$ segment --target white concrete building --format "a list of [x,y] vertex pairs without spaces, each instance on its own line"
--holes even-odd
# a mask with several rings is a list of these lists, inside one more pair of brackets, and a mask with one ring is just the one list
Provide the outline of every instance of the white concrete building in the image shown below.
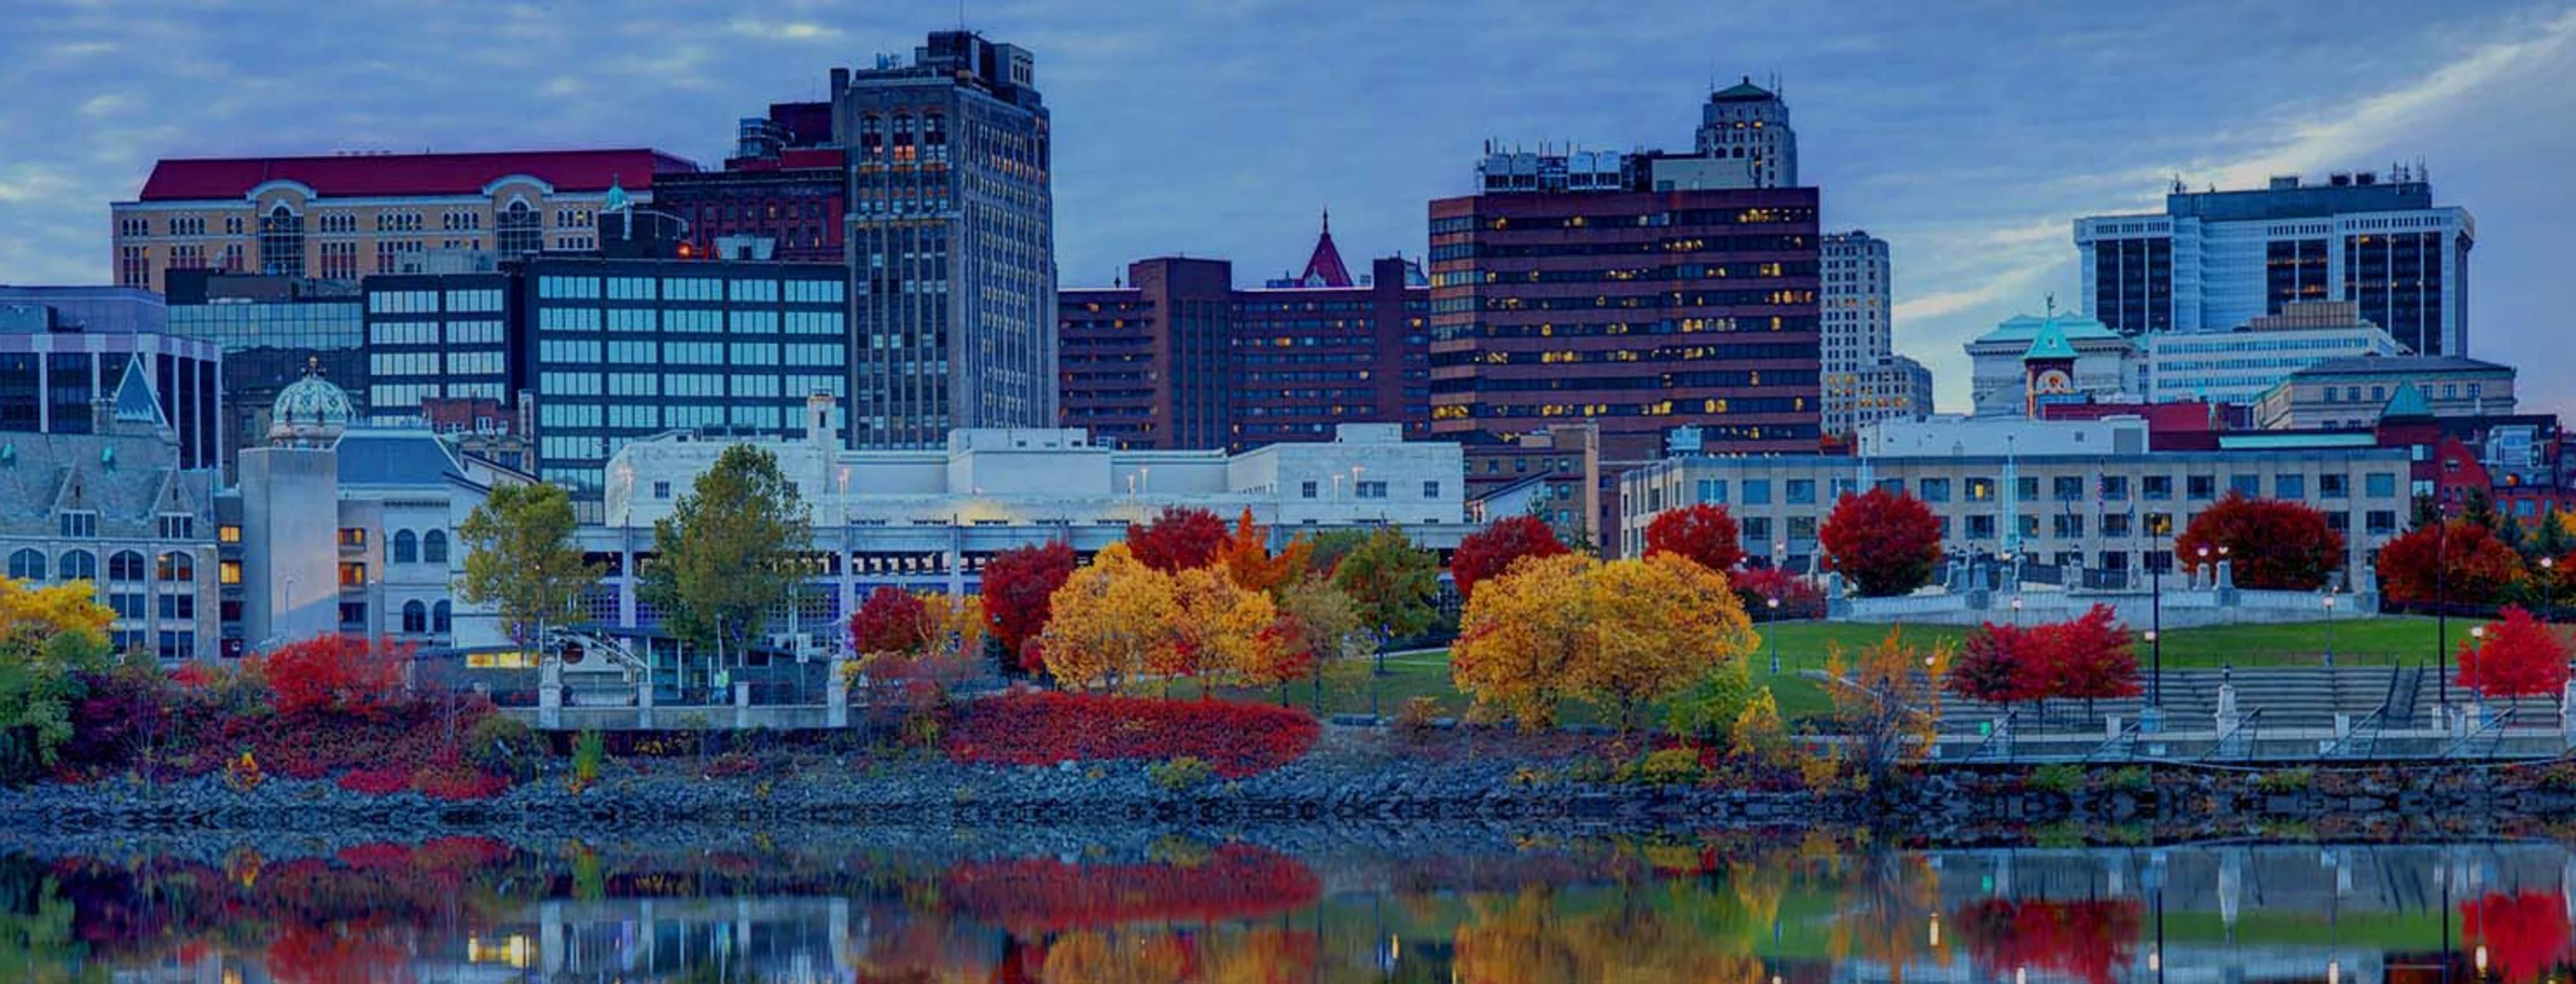
[[2138,402],[2145,391],[2146,360],[2136,344],[2092,318],[2059,313],[2042,316],[2019,315],[2001,322],[1998,327],[1964,346],[1972,362],[1972,411],[1979,415],[2027,415],[2033,392],[2032,357],[2062,353],[2034,353],[2034,346],[2048,336],[2061,335],[2074,352],[2071,374],[2047,387],[2051,398],[2108,402]]
[[2148,396],[2152,402],[2200,401],[2251,404],[2302,369],[2331,359],[2396,356],[2402,348],[2388,332],[2360,318],[2350,302],[2314,302],[2286,304],[2281,314],[2257,317],[2227,333],[2155,333],[2145,337],[2148,366]]

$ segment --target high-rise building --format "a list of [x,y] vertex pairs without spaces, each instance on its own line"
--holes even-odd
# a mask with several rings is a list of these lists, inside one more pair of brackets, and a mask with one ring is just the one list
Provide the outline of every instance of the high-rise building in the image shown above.
[[[764,237],[773,243],[772,259],[794,262],[842,262],[845,255],[843,216],[849,184],[846,157],[831,133],[832,108],[830,102],[772,103],[765,117],[745,117],[739,123],[736,153],[725,160],[723,170],[662,175],[655,187],[654,208],[685,219],[687,248],[691,255],[712,256],[720,254],[719,240],[743,236]],[[728,253],[724,258],[746,258]]]
[[172,439],[174,467],[188,470],[216,468],[222,458],[219,372],[221,349],[211,341],[169,335],[157,324],[163,313],[157,296],[147,304],[83,304],[114,299],[125,288],[0,288],[0,297],[46,297],[65,302],[65,308],[32,301],[0,299],[0,432],[73,435],[108,432],[111,419],[159,427]]
[[1166,257],[1132,263],[1121,287],[1064,289],[1058,305],[1062,344],[1063,425],[1089,428],[1097,441],[1131,448],[1240,450],[1277,443],[1331,440],[1339,423],[1400,423],[1411,440],[1428,435],[1427,286],[1414,263],[1399,257],[1380,258],[1355,283],[1326,228],[1303,270],[1256,288],[1235,288],[1228,261]]
[[392,274],[367,277],[362,282],[368,366],[365,402],[377,416],[420,414],[425,401],[475,400],[506,404],[525,383],[511,375],[509,328],[510,275],[498,272],[447,274]]
[[1660,191],[1706,189],[1798,187],[1796,134],[1790,124],[1788,106],[1775,91],[1753,84],[1749,76],[1736,85],[1712,92],[1702,107],[1702,123],[1696,134],[1694,155],[1653,154],[1648,168],[1653,188]]
[[688,161],[647,149],[437,154],[360,154],[308,157],[159,160],[135,200],[111,205],[116,283],[167,292],[166,270],[188,269],[353,281],[366,274],[399,272],[407,260],[431,249],[495,251],[506,254],[591,247],[595,216],[614,187],[649,202],[657,175],[698,170]]
[[2260,190],[2186,192],[2177,181],[2162,213],[2082,217],[2073,224],[2087,312],[2124,335],[2164,332],[2223,331],[2297,302],[2348,301],[2414,353],[2457,356],[2467,352],[2468,258],[2475,239],[2474,222],[2465,208],[2437,205],[2423,173],[2402,168],[2385,177],[2371,172],[2332,175],[2322,186],[2280,176]]
[[1057,422],[1057,339],[1049,115],[1034,84],[1034,58],[1028,50],[955,31],[932,33],[909,61],[882,55],[871,69],[832,71],[833,133],[847,155],[849,188],[846,230],[855,375],[850,431],[857,446],[937,447],[951,428],[1054,426]]
[[1821,236],[1821,371],[1822,427],[1828,435],[1849,436],[1862,424],[1890,417],[1910,417],[1931,410],[1928,402],[1916,404],[1910,395],[1914,374],[1924,370],[1909,359],[1904,366],[1892,364],[1890,254],[1887,242],[1860,230]]
[[[254,275],[228,275],[206,270],[181,269],[168,272],[167,316],[170,334],[211,341],[222,347],[222,448],[237,450],[261,446],[271,425],[268,416],[278,396],[288,387],[316,372],[347,391],[361,415],[367,411],[369,389],[364,297],[357,282]],[[227,458],[223,463],[229,476],[234,462]]]

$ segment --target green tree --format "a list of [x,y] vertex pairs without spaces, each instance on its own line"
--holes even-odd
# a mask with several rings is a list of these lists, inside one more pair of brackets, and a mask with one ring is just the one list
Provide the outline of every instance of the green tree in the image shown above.
[[1437,589],[1438,561],[1430,552],[1415,547],[1403,533],[1391,527],[1382,527],[1343,557],[1333,571],[1333,583],[1355,601],[1364,624],[1385,640],[1408,637],[1428,629],[1435,615],[1431,602]]
[[568,490],[554,484],[498,485],[457,530],[466,551],[463,575],[455,585],[460,598],[470,604],[494,606],[510,638],[523,645],[536,641],[548,624],[572,622],[580,617],[580,597],[601,575],[599,566],[589,563],[574,539],[576,521]]
[[114,661],[106,633],[115,613],[96,601],[91,586],[83,582],[32,588],[17,580],[0,580],[0,779],[23,782],[54,762],[60,747],[72,737],[71,705],[85,694],[84,678],[105,673]]
[[1309,557],[1309,567],[1313,571],[1330,578],[1342,560],[1371,538],[1372,530],[1345,528],[1322,533],[1309,538],[1312,545]]
[[678,637],[736,655],[760,632],[767,610],[786,603],[801,577],[800,555],[810,542],[810,513],[796,486],[783,473],[774,454],[746,443],[728,447],[674,504],[671,515],[655,523],[655,561],[645,570],[644,597],[665,612],[668,626]]

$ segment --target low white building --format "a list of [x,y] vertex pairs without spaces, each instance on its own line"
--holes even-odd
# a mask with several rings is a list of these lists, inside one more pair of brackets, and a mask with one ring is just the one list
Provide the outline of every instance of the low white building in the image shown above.
[[1331,442],[1279,444],[1231,455],[1221,450],[1125,450],[1096,445],[1079,429],[972,429],[951,431],[945,449],[846,450],[829,426],[830,399],[820,396],[809,408],[805,440],[743,439],[676,432],[630,443],[606,467],[604,523],[582,527],[584,546],[608,562],[609,575],[589,601],[591,617],[606,626],[644,627],[658,620],[639,606],[633,573],[653,549],[654,527],[728,446],[745,442],[771,452],[810,508],[820,571],[793,612],[772,620],[778,631],[828,631],[878,585],[961,592],[975,589],[983,560],[1010,548],[1063,540],[1085,555],[1123,538],[1127,527],[1171,507],[1203,509],[1231,522],[1248,509],[1276,548],[1295,535],[1394,525],[1423,547],[1447,551],[1476,526],[1465,516],[1463,451],[1456,443],[1404,441],[1399,424],[1344,424]]
[[2281,313],[2256,318],[2230,332],[2156,333],[2145,337],[2148,365],[2149,397],[2152,402],[2206,401],[2251,405],[2300,370],[2331,359],[2396,356],[2402,349],[2391,333],[2361,318],[2352,302],[2308,302],[2285,304]]
[[2047,401],[2061,399],[2119,403],[2136,402],[2145,392],[2145,358],[2134,342],[2091,318],[2053,312],[2045,316],[2017,315],[1964,346],[1972,364],[1972,409],[1978,415],[2027,416],[2035,385],[2033,360],[2064,352],[2036,350],[2061,339],[2071,351],[2071,367],[2042,389]]

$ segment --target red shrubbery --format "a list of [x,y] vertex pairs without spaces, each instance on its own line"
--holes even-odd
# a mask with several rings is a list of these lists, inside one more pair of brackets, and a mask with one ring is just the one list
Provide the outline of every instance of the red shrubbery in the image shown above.
[[1078,865],[1050,859],[1028,859],[960,864],[943,879],[939,897],[980,921],[999,925],[1026,937],[1072,930],[1149,923],[1196,925],[1253,920],[1303,909],[1320,897],[1321,880],[1297,860],[1254,846],[1230,844],[1216,847],[1209,858],[1195,863],[1162,862],[1119,865]]
[[368,717],[378,717],[401,700],[406,666],[412,660],[412,645],[338,635],[327,635],[288,644],[265,657],[261,671],[273,693],[275,710],[284,717],[297,718],[323,712]]
[[957,761],[1018,765],[1047,765],[1059,762],[1118,759],[1163,760],[1187,756],[1207,762],[1218,776],[1239,777],[1278,767],[1303,755],[1320,735],[1316,720],[1302,711],[1264,705],[1217,701],[1182,701],[1046,691],[1022,692],[973,702],[959,711],[950,732],[949,753]]
[[[1825,599],[1820,591],[1805,579],[1779,568],[1754,568],[1726,572],[1726,577],[1748,616],[1757,622],[1823,618],[1826,614]],[[1781,605],[1776,609],[1769,608],[1768,600],[1778,598]]]

